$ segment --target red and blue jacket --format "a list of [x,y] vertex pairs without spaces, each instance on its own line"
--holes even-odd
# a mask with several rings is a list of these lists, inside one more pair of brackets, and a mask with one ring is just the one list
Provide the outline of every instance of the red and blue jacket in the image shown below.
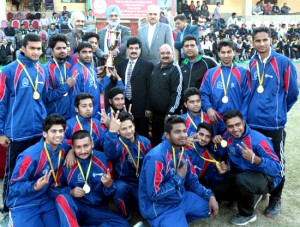
[[186,149],[186,153],[187,153],[194,168],[198,177],[199,181],[203,184],[207,186],[210,185],[214,185],[223,181],[223,177],[218,171],[216,167],[216,164],[205,160],[203,158],[212,160],[216,158],[216,157],[215,153],[211,152],[211,148],[208,146],[204,147],[200,146],[197,142],[194,142],[194,147],[192,147],[188,149]]
[[140,146],[140,156],[138,173],[140,173],[141,167],[147,152],[152,148],[149,139],[145,137],[139,135],[135,132],[135,142],[133,143],[129,140],[125,138],[120,136],[116,133],[113,133],[108,131],[105,136],[104,151],[107,158],[113,163],[114,173],[114,180],[122,180],[129,184],[134,185],[132,186],[138,187],[139,179],[136,175],[136,168],[128,151],[124,146],[121,141],[121,140],[126,144],[132,155],[136,163],[138,159],[138,143]]
[[[199,183],[197,174],[186,153],[184,153],[182,159],[188,160],[188,167],[186,175],[183,179],[178,175],[174,166],[174,160],[172,150],[172,146],[168,140],[165,140],[157,146],[152,149],[145,157],[140,175],[139,188],[139,205],[142,216],[146,219],[152,219],[175,207],[180,205],[182,199],[185,191],[191,191],[207,200],[214,194],[211,190],[206,188]],[[181,150],[175,150],[176,161],[176,165],[178,165]],[[182,167],[183,163],[181,160],[178,168]]]
[[[100,152],[94,149],[91,156],[85,160],[77,158],[80,163],[82,170],[86,178],[86,175],[91,158],[92,160],[91,167],[87,182],[90,187],[91,191],[84,196],[80,198],[76,198],[77,201],[83,204],[89,205],[89,206],[106,208],[107,210],[109,203],[108,196],[112,195],[115,191],[115,187],[113,184],[110,188],[106,188],[101,181],[102,175],[107,173],[108,167],[111,171],[112,166],[107,160],[103,152]],[[51,187],[49,191],[50,196],[54,199],[60,194],[70,194],[70,191],[76,187],[83,188],[85,182],[77,163],[70,169],[68,169],[64,166],[62,171],[59,177],[59,183],[58,187]]]
[[52,56],[45,65],[48,70],[48,75],[46,98],[45,104],[46,106],[47,114],[55,113],[61,115],[66,119],[70,119],[70,111],[72,90],[66,81],[68,78],[72,77],[72,74],[70,64],[67,62],[63,62],[57,61],[59,68],[58,68],[53,59]]
[[[23,208],[31,206],[38,206],[48,201],[51,199],[48,194],[48,189],[55,183],[52,175],[51,175],[49,183],[39,191],[34,191],[34,185],[37,181],[37,180],[43,176],[51,170],[50,166],[44,146],[44,139],[42,138],[39,142],[25,150],[18,156],[15,167],[12,174],[7,202],[6,203],[10,210],[19,208]],[[64,141],[54,152],[48,143],[46,146],[48,150],[53,166],[55,173],[60,174],[59,166],[62,166],[64,162],[64,157],[68,150],[67,144]]]
[[47,114],[43,99],[44,99],[45,95],[47,76],[47,71],[45,67],[37,61],[33,61],[29,59],[22,54],[20,54],[18,59],[24,65],[35,86],[36,78],[38,75],[37,90],[41,97],[36,101],[33,97],[34,90],[28,77],[20,64],[16,61],[14,61],[5,67],[0,74],[0,135],[6,135],[11,141],[22,141],[37,137],[42,137],[42,121],[46,118]]
[[[93,140],[95,149],[99,150],[100,147],[103,147],[105,135],[105,129],[102,128],[103,126],[98,119],[92,118],[83,118],[82,116],[78,115],[77,115],[81,125],[82,125],[82,129],[81,129],[79,124],[77,121],[76,117],[73,117],[68,120],[67,121],[67,126],[65,132],[65,138],[67,143],[71,146],[72,146],[72,135],[76,132],[80,130],[85,130],[88,132],[90,132],[92,128],[92,134],[91,136]],[[92,121],[92,127],[91,124],[91,119]]]
[[[218,112],[223,115],[226,111],[234,109],[240,110],[246,120],[248,109],[250,94],[250,88],[248,80],[249,72],[248,70],[235,64],[232,66],[232,70],[230,66],[226,66],[222,65],[208,70],[205,75],[202,84],[200,88],[201,94],[202,108],[206,113],[209,108],[212,108]],[[227,86],[227,83],[230,72],[231,69],[231,74],[229,83],[227,91],[228,102],[223,104],[222,99],[224,96],[224,92],[221,74],[221,70],[224,77],[225,86]]]
[[297,79],[297,73],[295,67],[287,57],[277,53],[272,48],[264,70],[264,78],[263,83],[264,93],[258,93],[257,90],[259,83],[257,72],[258,67],[262,76],[264,65],[258,55],[254,55],[250,61],[249,66],[251,75],[250,82],[251,93],[247,122],[252,128],[255,128],[267,130],[278,130],[284,128],[287,121],[287,113],[298,99],[299,91]]
[[76,95],[83,92],[91,94],[94,98],[94,110],[92,116],[94,118],[100,119],[100,114],[99,116],[98,112],[101,112],[100,96],[101,94],[109,84],[110,83],[110,79],[108,76],[104,76],[100,83],[99,82],[95,71],[93,67],[92,66],[92,62],[87,64],[81,61],[80,61],[85,67],[82,66],[79,62],[73,66],[72,71],[77,71],[78,73],[75,86],[74,85],[74,90],[72,95],[71,116],[72,117],[76,115],[75,107],[74,106],[74,102]]
[[[252,129],[246,124],[244,135],[240,138],[235,138],[228,133],[222,138],[228,143],[226,148],[220,148],[223,154],[227,152],[231,163],[231,168],[237,169],[241,171],[258,171],[264,173],[269,176],[273,178],[274,182],[274,188],[281,182],[284,171],[282,166],[278,157],[274,151],[273,146],[270,140],[262,134]],[[242,152],[238,146],[237,148],[237,144],[241,145],[242,141],[250,149],[254,152],[256,156],[260,157],[262,160],[260,164],[256,165],[247,160],[242,157]]]
[[213,124],[210,120],[208,116],[204,111],[200,110],[200,113],[195,117],[193,114],[192,115],[188,109],[186,114],[182,114],[181,117],[184,119],[186,123],[186,127],[188,136],[192,136],[193,135],[197,132],[197,128],[200,123],[205,122],[214,126],[214,135],[220,135],[226,131],[226,126],[223,120],[223,116],[219,113],[217,111],[217,117],[218,123],[217,125],[213,125]]

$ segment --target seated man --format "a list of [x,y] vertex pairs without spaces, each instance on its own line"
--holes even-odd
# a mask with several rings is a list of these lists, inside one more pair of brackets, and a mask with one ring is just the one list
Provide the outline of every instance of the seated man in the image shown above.
[[139,135],[135,131],[133,116],[130,113],[124,112],[120,114],[118,110],[115,116],[111,116],[110,126],[105,138],[104,151],[107,158],[114,163],[114,177],[116,190],[114,196],[114,201],[120,214],[128,220],[131,218],[129,211],[129,204],[133,207],[137,207],[138,201],[138,194],[139,176],[142,164],[147,152],[151,149],[151,144],[148,138]]
[[43,122],[43,137],[39,142],[25,150],[19,155],[11,178],[9,194],[7,200],[7,205],[11,213],[14,226],[32,227],[33,226],[60,226],[59,218],[55,204],[55,202],[49,197],[48,192],[49,186],[58,184],[57,176],[59,167],[63,164],[67,145],[61,141],[63,141],[66,122],[61,116],[53,114],[48,116]]
[[45,10],[49,10],[47,9],[53,10],[54,6],[53,0],[45,0],[44,5]]
[[0,65],[6,65],[10,63],[11,61],[12,63],[12,55],[14,51],[14,50],[11,44],[7,42],[7,39],[5,38],[4,37],[1,44],[0,42]]
[[286,5],[288,4],[286,3],[285,2],[281,8],[281,14],[286,15],[288,15],[290,10],[292,9]]
[[11,26],[11,22],[9,21],[7,22],[7,26],[8,27],[4,28],[4,32],[7,39],[8,40],[10,40],[13,46],[15,43],[15,36],[16,32],[14,28]]
[[227,127],[228,133],[222,138],[228,142],[228,146],[222,152],[228,154],[230,161],[230,171],[224,175],[224,182],[216,185],[212,188],[219,202],[223,200],[236,201],[238,204],[239,213],[230,219],[230,223],[237,225],[245,225],[256,220],[256,215],[254,211],[256,205],[261,198],[263,194],[269,194],[280,183],[283,171],[279,159],[274,151],[271,141],[262,134],[252,129],[246,124],[240,111],[236,110],[229,110],[224,115],[224,121]]
[[194,169],[192,165],[188,160],[188,155],[184,153],[184,147],[187,141],[187,133],[184,119],[177,115],[173,115],[167,119],[165,126],[165,133],[166,139],[148,153],[144,160],[141,172],[139,186],[139,205],[142,215],[148,222],[152,226],[175,227],[173,226],[188,227],[188,222],[209,217],[209,216],[216,217],[219,209],[213,192],[209,189],[207,189],[199,183]]
[[76,160],[77,164],[70,169],[64,167],[61,175],[59,179],[59,186],[50,188],[50,196],[55,198],[61,224],[60,226],[85,226],[104,226],[129,227],[129,223],[121,217],[114,213],[108,210],[108,196],[112,194],[115,190],[115,187],[111,175],[108,161],[103,153],[93,149],[93,141],[88,131],[81,130],[74,133],[72,137],[72,146],[76,156]]

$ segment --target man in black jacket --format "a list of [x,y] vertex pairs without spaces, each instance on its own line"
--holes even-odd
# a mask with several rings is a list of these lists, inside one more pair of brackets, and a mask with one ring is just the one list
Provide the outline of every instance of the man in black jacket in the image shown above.
[[152,115],[152,145],[155,146],[160,143],[164,130],[164,120],[167,116],[172,114],[177,113],[180,103],[182,88],[182,76],[180,68],[173,60],[173,52],[171,46],[167,44],[163,44],[159,49],[159,53],[160,63],[155,66],[152,73],[150,77],[149,90],[149,103]]
[[11,44],[8,43],[6,38],[3,38],[2,43],[0,43],[0,65],[6,65],[10,63],[11,61],[12,63],[12,54],[14,50],[11,45]]
[[148,137],[148,128],[149,130],[148,121],[149,114],[150,109],[147,97],[148,95],[149,79],[153,69],[153,64],[147,61],[140,58],[142,44],[140,40],[136,37],[130,37],[127,41],[127,51],[128,59],[120,63],[117,68],[118,75],[122,78],[122,80],[125,85],[125,102],[127,110],[129,109],[129,105],[132,104],[131,112],[134,117],[135,127],[137,132],[141,135]]

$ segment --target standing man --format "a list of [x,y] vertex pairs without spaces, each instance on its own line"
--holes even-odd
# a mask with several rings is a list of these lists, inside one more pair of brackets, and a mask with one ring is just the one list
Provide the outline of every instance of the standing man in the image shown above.
[[[111,53],[114,58],[114,63],[116,68],[117,67],[119,63],[120,63],[127,58],[126,55],[126,43],[131,34],[130,28],[122,25],[120,24],[121,12],[120,8],[119,7],[115,5],[111,5],[106,9],[105,16],[107,20],[108,24],[105,28],[101,29],[98,33],[100,39],[99,46],[99,47],[102,52],[101,57],[107,60],[109,52]],[[109,51],[110,45],[110,35],[111,37],[110,31],[119,31],[120,33],[118,39],[118,46],[113,50]]]
[[250,95],[250,90],[248,82],[248,78],[249,72],[244,68],[234,64],[233,59],[235,55],[235,46],[233,42],[228,40],[221,40],[218,45],[218,54],[221,60],[221,66],[216,67],[209,70],[208,71],[204,78],[200,89],[201,93],[201,97],[203,109],[208,115],[211,121],[215,123],[217,122],[217,112],[223,115],[227,111],[233,109],[237,109],[241,111],[246,120],[247,114]]
[[[249,66],[251,75],[250,80],[251,94],[247,121],[250,127],[260,132],[271,139],[273,143],[275,152],[281,161],[281,165],[284,166],[284,158],[283,154],[286,134],[284,128],[287,121],[287,112],[290,110],[297,100],[299,94],[296,69],[289,59],[270,48],[271,40],[270,29],[266,27],[259,27],[253,30],[252,39],[253,37],[253,45],[257,52],[251,60]],[[283,170],[281,173],[283,177],[282,181],[272,193],[269,201],[269,205],[265,211],[265,215],[271,217],[278,215],[281,210],[281,196],[285,181],[284,172]]]
[[173,48],[173,38],[171,28],[169,25],[159,22],[159,15],[160,11],[159,6],[155,5],[149,5],[148,8],[148,12],[149,24],[142,27],[138,30],[138,37],[142,43],[142,53],[141,57],[145,60],[152,62],[154,66],[160,62],[159,54],[159,49],[163,44],[167,44]]
[[171,47],[167,44],[163,44],[159,49],[160,63],[155,66],[150,77],[148,92],[149,96],[149,104],[151,112],[148,114],[152,114],[152,145],[155,146],[161,142],[161,138],[164,131],[164,121],[167,116],[175,114],[178,110],[180,103],[181,96],[182,90],[182,76],[180,68],[173,60],[173,52]]
[[89,32],[96,32],[96,18],[93,14],[93,13],[92,9],[89,9],[86,17],[86,31]]
[[187,136],[185,122],[180,116],[172,116],[167,119],[165,126],[165,133],[166,139],[147,154],[144,160],[140,176],[139,187],[139,206],[142,215],[152,227],[157,226],[171,227],[173,226],[188,227],[188,222],[209,217],[217,217],[219,208],[212,190],[206,188],[199,183],[195,170],[190,162],[187,154],[184,154],[184,147],[187,141]]
[[51,57],[45,66],[48,68],[48,75],[46,99],[45,103],[48,115],[52,113],[58,114],[62,116],[66,119],[70,119],[70,113],[72,89],[76,82],[77,73],[76,71],[72,77],[71,72],[70,63],[66,62],[67,54],[67,37],[63,34],[55,34],[51,36],[49,42],[49,46],[53,55]]
[[2,41],[2,43],[0,43],[0,65],[7,65],[12,62],[12,57],[14,50],[11,43],[8,43],[7,39],[5,38],[3,38]]
[[[29,34],[24,37],[22,48],[21,46],[22,51],[18,59],[5,67],[2,71],[0,75],[0,143],[3,147],[8,148],[7,155],[5,176],[3,186],[3,204],[6,204],[6,200],[8,191],[8,182],[10,181],[12,172],[15,166],[16,160],[18,155],[27,148],[39,141],[42,135],[42,122],[46,117],[47,115],[45,106],[43,102],[43,92],[45,89],[47,78],[46,69],[38,60],[42,52],[42,42],[39,36],[35,34]],[[3,211],[7,212],[8,208],[4,205]]]
[[218,2],[217,1],[216,6],[214,10],[213,17],[214,15],[215,25],[215,31],[219,31],[220,29],[220,20],[222,17],[220,14],[220,2]]
[[199,53],[198,42],[198,38],[192,35],[187,35],[183,40],[182,44],[183,46],[183,52],[186,57],[187,57],[183,62],[181,69],[183,77],[183,86],[184,92],[187,88],[194,87],[195,87],[199,89],[203,78],[208,69],[212,68],[217,66],[217,62],[214,59],[207,56],[203,56],[203,55]]
[[148,95],[149,81],[153,68],[153,64],[149,62],[144,60],[140,57],[142,45],[141,41],[136,37],[130,37],[127,42],[127,50],[128,60],[123,61],[118,67],[117,71],[125,85],[125,98],[126,108],[128,109],[130,104],[132,105],[131,112],[134,117],[135,127],[137,131],[142,135],[148,137],[148,131],[149,126],[147,117],[149,117],[149,110]]
[[180,59],[183,60],[186,56],[184,55],[182,47],[183,47],[183,42],[182,42],[185,36],[190,35],[194,35],[198,40],[199,38],[199,30],[198,26],[194,25],[191,25],[187,23],[187,18],[183,15],[185,14],[180,14],[182,15],[178,15],[174,18],[175,24],[178,30],[179,30],[177,34],[175,43],[174,43],[176,50],[177,48],[180,54]]
[[73,12],[71,17],[70,19],[70,23],[72,27],[72,31],[67,34],[67,38],[68,37],[70,41],[71,51],[75,51],[78,44],[82,41],[82,37],[84,33],[83,30],[84,25],[85,21],[85,17],[83,13],[80,11],[76,11],[74,12]]

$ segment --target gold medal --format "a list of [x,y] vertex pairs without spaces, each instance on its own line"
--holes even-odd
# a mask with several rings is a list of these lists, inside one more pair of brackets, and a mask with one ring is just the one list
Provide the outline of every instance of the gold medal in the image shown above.
[[222,99],[222,102],[225,103],[223,104],[228,103],[228,96],[224,96]]
[[88,184],[84,184],[83,189],[87,195],[89,193],[91,189],[89,185]]
[[64,96],[68,96],[68,93],[65,93]]
[[33,96],[34,99],[37,100],[40,98],[40,94],[36,91],[34,91]]
[[257,89],[258,94],[259,93],[263,93],[264,91],[264,89],[262,85],[259,85]]
[[227,141],[225,140],[223,140],[220,142],[221,146],[222,147],[224,148],[227,147]]

